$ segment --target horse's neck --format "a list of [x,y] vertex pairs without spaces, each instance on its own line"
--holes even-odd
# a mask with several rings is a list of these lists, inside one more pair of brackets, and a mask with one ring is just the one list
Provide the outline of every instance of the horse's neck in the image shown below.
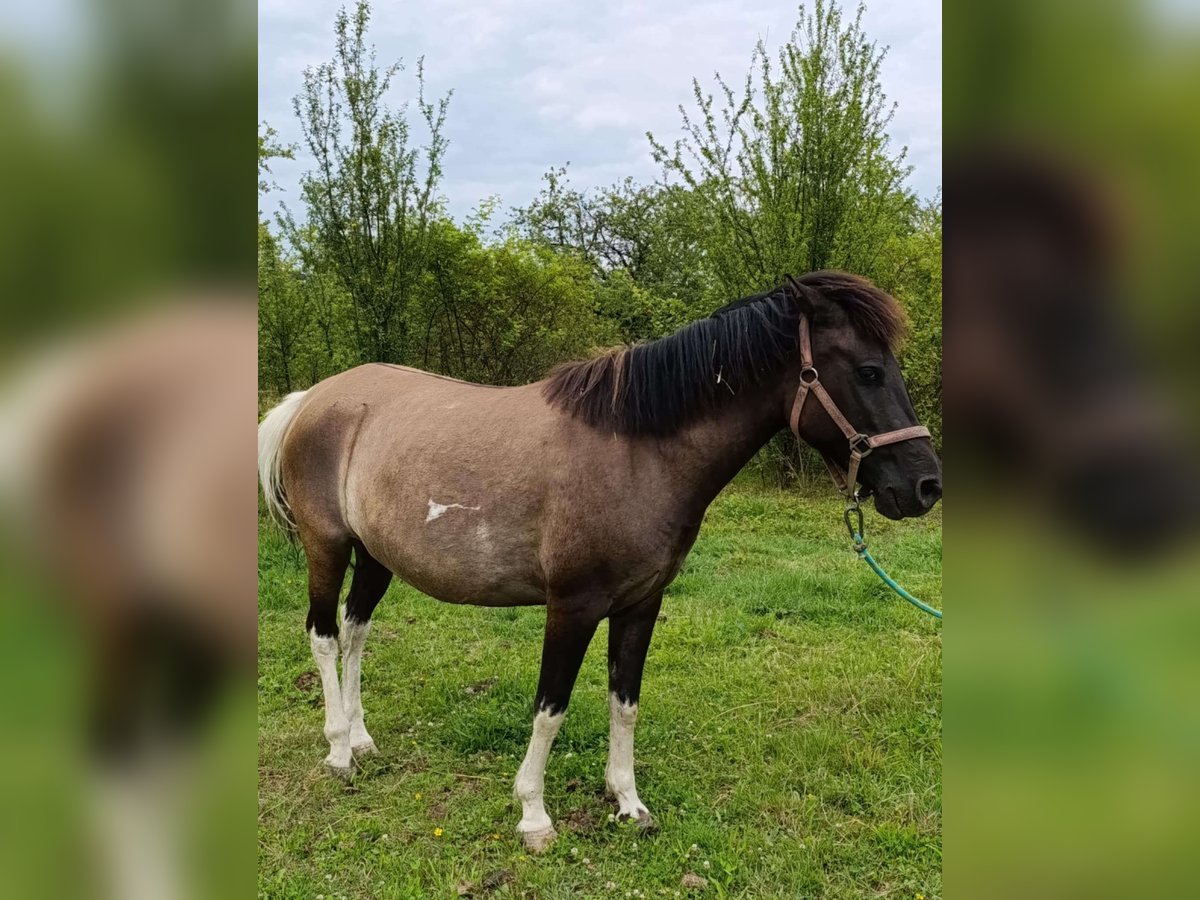
[[683,430],[667,442],[667,451],[677,471],[685,474],[692,494],[687,500],[688,504],[703,510],[769,440],[786,425],[784,414],[784,389],[781,383],[754,388],[728,404],[717,414]]

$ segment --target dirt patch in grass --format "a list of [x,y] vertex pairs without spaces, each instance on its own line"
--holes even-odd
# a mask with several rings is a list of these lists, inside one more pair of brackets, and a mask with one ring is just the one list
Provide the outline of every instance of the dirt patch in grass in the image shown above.
[[464,690],[465,693],[472,696],[483,694],[490,690],[498,681],[498,677],[493,676],[486,679],[479,681],[467,686]]
[[578,808],[567,813],[562,819],[562,826],[575,833],[587,834],[595,830],[600,822],[598,815],[592,810],[585,808]]
[[318,681],[318,675],[312,671],[306,671],[297,677],[294,681],[295,688],[300,692],[306,694],[312,694]]
[[443,821],[447,818],[448,812],[446,804],[439,802],[429,807],[427,811],[428,817],[433,821]]
[[512,881],[514,877],[513,873],[505,868],[491,873],[483,879],[481,886],[484,891],[491,892],[496,890]]

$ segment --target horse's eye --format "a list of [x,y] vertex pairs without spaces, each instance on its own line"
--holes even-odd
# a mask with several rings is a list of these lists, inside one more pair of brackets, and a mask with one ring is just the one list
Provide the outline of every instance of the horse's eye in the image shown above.
[[883,376],[882,370],[877,367],[871,366],[864,366],[857,370],[858,375],[864,383],[872,384],[881,383]]

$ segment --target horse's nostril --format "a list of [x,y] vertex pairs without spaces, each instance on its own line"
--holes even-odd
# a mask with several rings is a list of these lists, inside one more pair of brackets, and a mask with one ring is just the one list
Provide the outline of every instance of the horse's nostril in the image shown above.
[[942,484],[939,476],[927,476],[918,480],[916,487],[916,494],[918,501],[924,509],[929,509],[942,497]]

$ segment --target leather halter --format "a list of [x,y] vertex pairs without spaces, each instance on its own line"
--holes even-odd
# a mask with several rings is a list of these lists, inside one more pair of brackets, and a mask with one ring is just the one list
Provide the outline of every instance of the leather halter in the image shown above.
[[[800,383],[792,405],[789,421],[790,426],[797,439],[803,442],[799,429],[801,415],[805,401],[810,393],[815,395],[830,417],[848,440],[850,447],[849,465],[845,471],[828,456],[822,453],[824,461],[840,491],[853,501],[857,496],[856,487],[858,470],[862,459],[878,447],[919,438],[931,438],[930,432],[925,426],[917,425],[870,436],[855,429],[841,412],[832,398],[820,382],[818,373],[813,364],[808,317],[801,313],[799,327],[799,346],[801,362]],[[789,277],[794,289],[800,292],[801,288]]]

